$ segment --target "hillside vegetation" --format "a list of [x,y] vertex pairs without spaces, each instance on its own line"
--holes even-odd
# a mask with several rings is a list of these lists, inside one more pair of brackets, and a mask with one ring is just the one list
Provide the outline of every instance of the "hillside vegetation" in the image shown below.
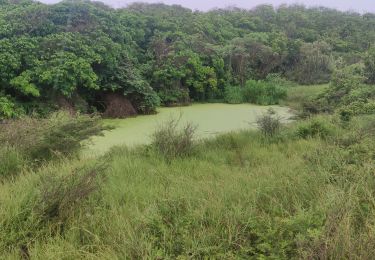
[[[36,113],[43,116],[59,108],[88,113],[99,111],[110,117],[128,116],[137,113],[152,113],[160,103],[166,105],[187,104],[193,101],[224,100],[231,103],[252,102],[263,104],[275,104],[285,95],[274,81],[265,93],[259,92],[276,73],[290,80],[305,84],[328,83],[335,69],[358,63],[363,64],[369,83],[374,83],[375,31],[375,15],[369,14],[345,13],[325,8],[308,8],[298,5],[274,7],[266,5],[258,6],[252,10],[232,9],[220,9],[207,12],[197,12],[178,6],[169,6],[161,4],[134,4],[122,9],[113,9],[99,2],[79,1],[64,1],[50,6],[29,0],[16,1],[9,0],[0,0],[0,118],[14,118],[26,114]],[[240,90],[246,85],[251,91]],[[270,93],[276,92],[276,96],[269,98]],[[261,95],[256,98],[248,93]]]
[[0,188],[0,253],[6,258],[16,259],[21,256],[33,259],[133,259],[156,258],[160,259],[213,258],[265,258],[280,259],[303,258],[336,259],[371,259],[373,254],[375,203],[374,195],[375,115],[356,116],[348,122],[337,115],[317,116],[282,128],[269,135],[254,131],[227,134],[196,144],[189,139],[194,131],[188,125],[181,134],[170,124],[156,132],[154,136],[156,143],[130,150],[125,147],[118,147],[102,157],[93,159],[55,159],[33,169],[21,166],[10,175],[2,177]]
[[[177,6],[134,4],[124,9],[113,9],[96,2],[66,1],[53,5],[46,5],[26,0],[16,1],[0,0],[0,259],[372,259],[375,253],[375,51],[375,16],[371,14],[344,13],[324,8],[307,9],[301,6],[260,6],[252,10],[231,9],[196,12]],[[191,122],[180,127],[178,118],[166,122],[153,132],[151,144],[131,148],[124,146],[114,147],[105,155],[89,158],[80,155],[86,140],[111,128],[104,125],[100,115],[121,117],[141,113],[152,113],[160,103],[167,105],[188,104],[194,100],[211,102],[222,101],[234,104],[244,102],[266,105],[278,103],[293,109],[296,119],[284,126],[273,109],[256,119],[258,129],[229,133],[205,140],[195,140],[196,128]]]

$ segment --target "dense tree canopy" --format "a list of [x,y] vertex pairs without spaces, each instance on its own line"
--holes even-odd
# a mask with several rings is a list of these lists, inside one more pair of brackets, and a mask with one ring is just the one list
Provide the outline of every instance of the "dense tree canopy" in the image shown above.
[[369,82],[375,82],[374,69],[375,49],[371,44],[375,42],[375,14],[345,13],[325,8],[306,8],[300,5],[274,7],[266,5],[259,6],[252,10],[233,9],[221,9],[204,12],[193,11],[179,6],[169,6],[161,4],[133,4],[123,9],[112,9],[99,2],[79,1],[64,1],[51,6],[28,0],[0,0],[0,93],[2,107],[7,107],[7,116],[13,116],[16,112],[8,112],[17,106],[19,111],[35,110],[41,104],[54,104],[57,99],[63,98],[73,103],[79,98],[84,100],[88,109],[102,109],[103,94],[114,92],[126,96],[140,113],[151,113],[161,101],[165,104],[184,103],[193,100],[221,99],[229,87],[245,86],[248,80],[263,80],[271,73],[278,73],[289,79],[305,84],[328,82],[335,67],[363,62]]

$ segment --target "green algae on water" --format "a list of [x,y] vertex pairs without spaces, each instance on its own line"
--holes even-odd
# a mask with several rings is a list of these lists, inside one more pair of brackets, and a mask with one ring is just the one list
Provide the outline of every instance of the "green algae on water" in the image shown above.
[[[246,104],[233,105],[229,104],[193,104],[195,105],[185,107],[159,108],[157,114],[140,116],[134,118],[122,119],[106,119],[104,123],[114,126],[115,129],[105,132],[103,136],[93,137],[90,144],[84,152],[88,154],[101,154],[107,151],[113,146],[122,145],[132,146],[150,143],[152,134],[156,128],[166,121],[171,118],[181,118],[181,124],[191,122],[197,126],[197,138],[206,138],[217,134],[255,127],[256,118],[267,111],[270,106],[262,106]],[[271,106],[276,112],[284,121],[290,119],[292,115],[288,107]]]

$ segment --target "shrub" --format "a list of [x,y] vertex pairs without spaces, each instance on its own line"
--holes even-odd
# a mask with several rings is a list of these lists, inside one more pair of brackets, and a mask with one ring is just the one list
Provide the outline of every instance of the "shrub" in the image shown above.
[[322,120],[318,119],[312,119],[299,125],[296,132],[296,135],[301,138],[318,137],[325,138],[329,136],[332,132],[332,127],[329,126],[328,123]]
[[2,231],[11,235],[3,236],[0,242],[0,248],[14,249],[19,247],[21,255],[25,258],[29,260],[29,251],[28,246],[38,239],[50,238],[56,235],[64,235],[66,224],[71,216],[83,207],[84,203],[98,191],[107,166],[103,164],[85,165],[80,168],[71,168],[65,173],[55,172],[53,167],[52,172],[47,175],[43,175],[42,179],[36,181],[38,186],[25,191],[28,195],[24,195],[17,210],[8,214],[6,218],[2,219]]
[[[365,79],[363,75],[363,66],[359,64],[353,64],[355,65],[348,66],[342,69],[335,71],[332,77],[330,87],[327,92],[324,98],[328,100],[330,104],[336,106],[340,104],[347,99],[349,94],[352,90],[360,88]],[[351,101],[346,101],[349,102]]]
[[174,158],[188,155],[192,152],[194,145],[194,138],[196,127],[192,123],[188,123],[180,129],[179,125],[180,119],[171,119],[165,123],[158,129],[154,133],[152,137],[152,144],[155,149],[159,152],[165,156],[169,160]]
[[352,115],[358,115],[371,114],[375,113],[375,101],[371,101],[367,102],[368,101],[355,101],[347,105],[342,107],[341,110],[345,110]]
[[345,109],[341,109],[339,112],[339,116],[342,123],[347,123],[351,120],[352,116],[352,114],[349,110]]
[[36,203],[37,207],[34,209],[34,213],[44,222],[56,221],[59,224],[63,224],[71,213],[85,200],[93,193],[99,189],[99,179],[102,178],[106,167],[104,164],[100,164],[93,167],[86,167],[79,169],[77,169],[70,174],[62,177],[51,175],[45,177],[42,181],[39,188],[39,196]]
[[375,95],[373,90],[373,86],[364,84],[365,80],[362,64],[353,64],[355,65],[348,66],[336,71],[333,75],[331,83],[326,92],[314,101],[316,110],[316,112],[333,112],[338,110],[339,114],[346,113],[346,117],[356,115],[370,114],[375,113],[375,105],[374,101]]
[[256,122],[259,129],[265,137],[272,137],[279,133],[281,126],[281,121],[280,117],[276,115],[274,110],[273,109],[269,109],[266,114],[264,114],[258,118],[257,118]]
[[77,154],[82,148],[82,141],[88,139],[89,137],[101,134],[103,130],[110,129],[110,127],[106,127],[101,124],[100,118],[96,117],[84,116],[79,115],[75,116],[71,116],[66,113],[58,113],[52,115],[49,119],[48,124],[48,128],[43,137],[42,142],[35,147],[34,154],[34,158],[45,159],[51,159],[56,156],[62,155],[63,156],[68,156]]
[[246,102],[263,105],[271,105],[278,104],[281,99],[286,97],[287,93],[286,89],[280,85],[274,84],[271,82],[262,81],[248,80],[243,90],[243,95]]
[[158,92],[158,94],[162,103],[167,106],[179,105],[180,104],[185,105],[190,103],[189,91],[186,89],[163,89]]
[[24,114],[24,113],[23,109],[20,108],[16,106],[16,105],[9,97],[5,96],[1,96],[1,92],[0,95],[0,121],[6,119],[16,118],[19,117]]
[[151,114],[156,112],[156,108],[160,106],[160,101],[161,103],[159,96],[153,91],[149,91],[151,92],[146,92],[136,98],[134,98],[135,100],[135,104],[137,104],[137,106],[136,108],[138,112],[145,114]]
[[367,82],[371,84],[375,84],[375,48],[373,45],[368,51],[365,57],[364,62],[365,67],[364,70],[365,75],[367,78]]
[[82,149],[82,141],[94,135],[100,135],[102,131],[110,128],[102,125],[100,119],[97,117],[84,116],[78,115],[72,116],[65,112],[60,112],[51,114],[48,118],[42,119],[31,117],[26,117],[21,119],[9,121],[0,125],[0,142],[15,148],[27,158],[32,161],[37,161],[50,160],[62,156],[68,156],[77,154]]
[[241,87],[236,86],[232,86],[230,87],[226,87],[224,93],[224,98],[227,103],[232,104],[240,104],[244,102],[243,94],[242,91]]
[[3,177],[8,177],[16,174],[20,171],[21,171],[24,165],[25,161],[21,153],[16,149],[12,147],[7,146],[3,146],[0,150],[0,178]]
[[294,87],[299,86],[294,82],[290,81],[285,78],[283,78],[280,74],[276,73],[271,73],[269,74],[268,74],[265,80],[265,81],[278,86],[287,88],[292,87]]

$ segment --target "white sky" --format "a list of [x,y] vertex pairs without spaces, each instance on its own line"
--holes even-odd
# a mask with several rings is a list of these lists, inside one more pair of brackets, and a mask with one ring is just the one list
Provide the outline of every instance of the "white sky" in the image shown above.
[[[284,3],[291,4],[295,3],[304,4],[308,6],[322,6],[334,8],[346,11],[371,12],[375,12],[375,0],[230,0],[191,0],[187,1],[181,0],[144,0],[142,1],[137,1],[137,2],[160,3],[162,2],[166,4],[176,4],[184,6],[194,10],[196,9],[201,10],[208,10],[217,7],[222,8],[230,6],[235,6],[245,8],[251,8],[257,5],[262,4],[271,4],[277,6]],[[103,2],[114,7],[124,7],[130,3],[135,2],[134,0],[100,0]],[[38,0],[45,3],[55,3],[60,0]]]

